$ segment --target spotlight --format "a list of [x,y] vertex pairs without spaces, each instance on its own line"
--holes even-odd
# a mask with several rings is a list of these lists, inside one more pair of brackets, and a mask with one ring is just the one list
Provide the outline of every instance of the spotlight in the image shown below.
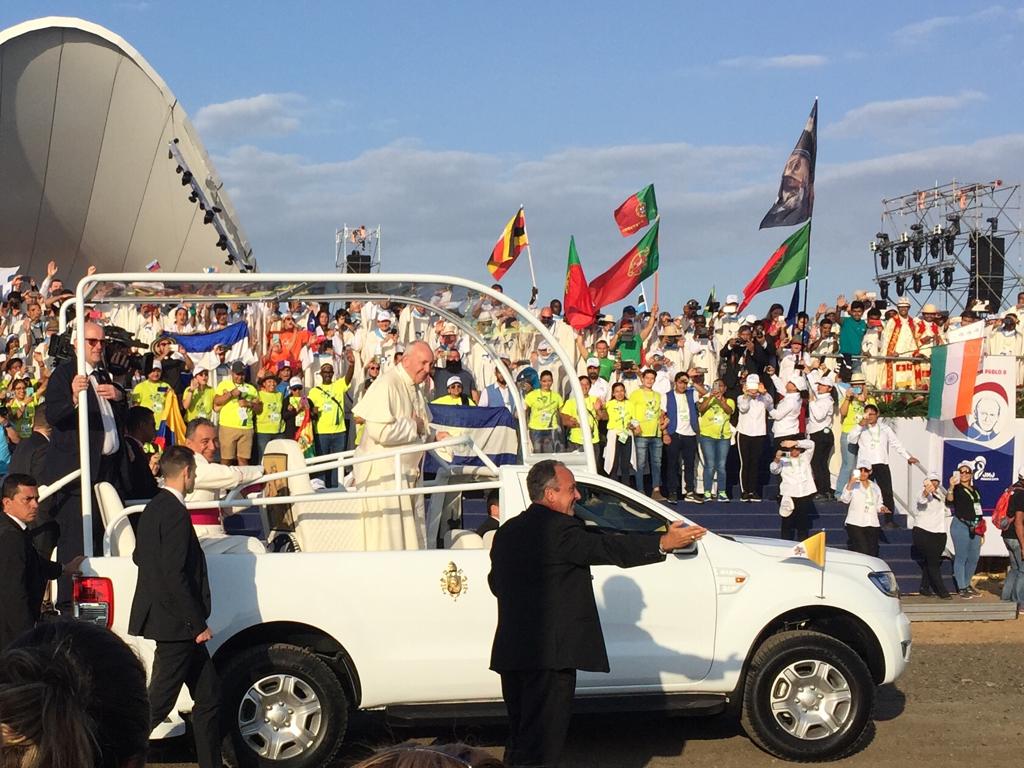
[[954,267],[947,267],[943,269],[943,282],[944,286],[948,289],[952,287],[953,283],[954,273]]
[[921,261],[923,254],[923,243],[921,238],[915,238],[912,244],[913,259],[915,263],[919,263]]
[[947,214],[945,218],[950,224],[949,229],[954,236],[959,235],[961,232],[960,225],[961,215],[956,213],[952,214]]
[[944,238],[945,254],[951,256],[954,254],[955,244],[955,234],[947,233]]
[[987,218],[986,222],[990,224],[991,230],[993,234],[998,230],[999,220],[997,216],[995,217]]
[[203,223],[207,225],[213,222],[215,215],[213,211],[209,209],[204,212]]
[[889,297],[889,280],[880,280],[878,283],[880,291],[880,295],[882,300],[887,302]]
[[920,293],[922,289],[923,277],[921,273],[915,273],[912,278],[912,286],[913,290],[916,294]]
[[195,203],[198,201],[198,195],[194,189],[190,194],[188,198],[190,202]]
[[193,178],[193,174],[189,171],[183,171],[181,175],[181,182],[182,186],[189,186],[191,183]]
[[903,276],[898,276],[896,279],[896,290],[897,296],[901,297],[905,294],[906,290],[906,278]]
[[219,238],[215,246],[222,250],[227,250],[228,242],[226,235],[222,234]]
[[907,247],[904,243],[899,245],[895,246],[895,259],[898,266],[903,266],[906,260],[907,251]]
[[928,243],[929,247],[929,254],[931,258],[938,259],[942,245],[942,236],[933,234],[929,239]]
[[929,282],[929,287],[932,292],[938,289],[940,281],[940,274],[939,269],[933,268],[928,270]]
[[888,270],[890,265],[890,259],[888,250],[880,251],[880,265],[883,270]]

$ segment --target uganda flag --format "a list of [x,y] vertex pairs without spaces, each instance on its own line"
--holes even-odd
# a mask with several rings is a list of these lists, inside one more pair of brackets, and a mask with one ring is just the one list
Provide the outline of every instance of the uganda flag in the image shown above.
[[810,221],[790,237],[776,250],[758,273],[743,290],[744,297],[736,312],[741,313],[755,295],[764,291],[797,282],[806,278],[808,273]]
[[528,244],[524,213],[521,207],[517,213],[507,224],[500,239],[495,246],[486,266],[496,281],[500,281],[522,251]]
[[622,235],[626,237],[638,232],[658,217],[658,212],[654,189],[653,185],[649,184],[626,200],[615,210],[613,215]]
[[580,330],[593,324],[595,317],[595,309],[588,289],[588,285],[578,255],[573,236],[570,240],[563,306],[564,318],[575,330]]
[[657,271],[659,264],[658,237],[659,226],[657,221],[637,244],[608,270],[590,283],[589,291],[595,311],[622,299],[632,292],[637,285]]

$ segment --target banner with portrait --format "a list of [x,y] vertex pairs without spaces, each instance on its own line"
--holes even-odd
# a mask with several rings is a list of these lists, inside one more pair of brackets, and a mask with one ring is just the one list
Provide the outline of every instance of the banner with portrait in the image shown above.
[[1014,482],[1014,449],[1016,394],[1016,359],[1011,356],[986,356],[983,361],[974,389],[970,414],[942,423],[944,440],[942,469],[944,486],[957,467],[965,461],[973,468],[974,483],[980,494],[983,510],[990,514],[1003,491]]

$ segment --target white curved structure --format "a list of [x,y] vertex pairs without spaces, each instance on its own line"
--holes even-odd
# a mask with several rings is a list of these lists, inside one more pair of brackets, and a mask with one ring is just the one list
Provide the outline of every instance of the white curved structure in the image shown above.
[[57,260],[64,283],[73,285],[92,263],[101,271],[138,271],[156,259],[165,271],[199,271],[214,266],[220,271],[238,271],[225,263],[226,251],[217,248],[218,231],[203,222],[203,211],[187,197],[190,191],[176,172],[177,163],[168,157],[168,143],[175,138],[186,162],[207,198],[222,210],[221,220],[233,246],[253,268],[249,247],[220,181],[184,110],[159,75],[128,42],[100,26],[75,18],[50,17],[24,22],[0,33],[0,266],[20,266],[22,272],[41,278],[48,260]]

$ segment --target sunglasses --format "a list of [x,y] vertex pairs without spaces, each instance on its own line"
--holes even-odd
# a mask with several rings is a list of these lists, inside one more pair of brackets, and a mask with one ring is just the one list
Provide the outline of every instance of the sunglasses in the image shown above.
[[104,344],[106,341],[106,339],[86,338],[85,340],[88,346],[98,346]]

